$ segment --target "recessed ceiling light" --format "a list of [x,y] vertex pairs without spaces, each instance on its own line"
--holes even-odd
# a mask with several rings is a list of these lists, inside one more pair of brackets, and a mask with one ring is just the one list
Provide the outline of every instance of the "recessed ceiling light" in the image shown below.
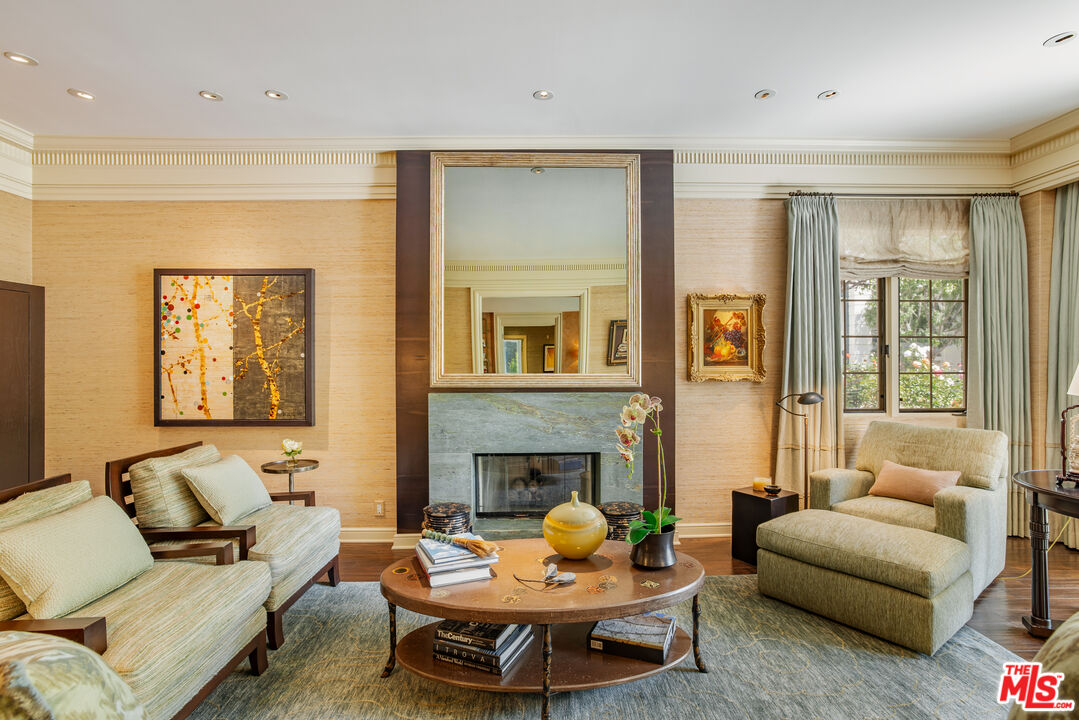
[[820,100],[827,100],[832,99],[839,94],[837,90],[828,90],[822,92],[818,94],[817,98]]
[[200,96],[205,99],[211,101],[222,101],[223,97],[221,94],[206,90],[199,91]]
[[553,92],[546,90],[537,90],[533,92],[533,97],[538,100],[548,100],[553,98]]
[[1060,33],[1049,38],[1043,42],[1043,46],[1048,47],[1053,47],[1067,42],[1073,39],[1076,34],[1074,31],[1065,31],[1067,32]]
[[68,88],[67,91],[68,94],[79,99],[87,101],[92,101],[96,98],[94,95],[88,92],[74,88]]
[[36,66],[39,64],[37,60],[29,56],[19,53],[8,51],[3,52],[3,56],[9,60],[16,63],[28,66]]
[[765,100],[770,99],[776,95],[775,91],[771,89],[762,89],[755,93],[754,97],[759,100]]
[[540,167],[533,167],[532,169],[531,167],[531,172],[535,174],[541,174],[544,172],[544,168]]
[[288,96],[286,93],[278,91],[272,90],[267,90],[264,94],[269,98],[275,100],[287,100]]

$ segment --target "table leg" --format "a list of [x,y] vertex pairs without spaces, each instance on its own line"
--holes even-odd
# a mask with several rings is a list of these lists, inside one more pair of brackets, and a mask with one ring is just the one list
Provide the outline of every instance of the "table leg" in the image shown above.
[[549,720],[550,716],[550,694],[552,650],[550,628],[550,624],[544,624],[543,629],[542,651],[543,663],[543,680],[542,709],[541,716],[542,720]]
[[699,594],[693,597],[692,609],[693,627],[693,645],[694,659],[699,672],[705,673],[709,672],[704,662],[700,651],[699,636],[700,615]]
[[1022,622],[1031,636],[1042,638],[1049,637],[1055,629],[1055,625],[1050,617],[1048,573],[1048,553],[1050,535],[1047,509],[1039,504],[1036,495],[1031,500],[1030,538],[1032,562],[1032,602],[1031,615],[1022,617]]
[[[289,474],[289,491],[290,493],[294,492],[294,475],[291,471]],[[289,502],[290,506],[294,504],[294,501],[290,498]]]
[[395,667],[396,663],[397,628],[396,615],[396,605],[390,601],[388,604],[389,620],[390,655],[385,667],[381,674],[381,678],[385,678],[389,676]]

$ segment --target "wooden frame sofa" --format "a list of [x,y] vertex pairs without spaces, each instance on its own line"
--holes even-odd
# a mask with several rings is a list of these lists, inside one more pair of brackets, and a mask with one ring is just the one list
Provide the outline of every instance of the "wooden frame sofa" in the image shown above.
[[[0,631],[36,632],[62,637],[79,643],[98,653],[129,687],[143,706],[148,720],[180,720],[188,716],[244,659],[249,660],[252,673],[259,676],[268,667],[264,601],[270,586],[270,575],[261,563],[247,562],[234,563],[231,542],[183,544],[151,552],[155,561],[152,567],[128,582],[63,617],[41,620],[30,617],[6,584],[2,582],[4,593]],[[21,524],[56,515],[93,499],[87,482],[73,483],[67,473],[0,492],[0,504],[23,497],[34,511],[21,521],[1,523],[5,530],[17,532]],[[161,562],[157,560],[211,557],[214,563]],[[71,488],[62,502],[53,497],[65,484]],[[5,512],[0,505],[0,521]]]
[[266,602],[268,646],[272,649],[278,649],[284,642],[283,615],[321,576],[327,576],[330,586],[339,585],[339,549],[340,515],[333,508],[316,507],[315,491],[275,492],[269,494],[272,501],[303,501],[303,506],[275,505],[256,511],[241,519],[242,524],[222,526],[211,520],[188,526],[147,527],[139,520],[130,474],[132,467],[149,460],[174,456],[196,449],[213,449],[199,441],[107,462],[105,467],[106,493],[136,522],[148,543],[163,543],[162,547],[177,549],[176,541],[226,540],[236,545],[240,559],[261,561],[269,563],[273,586]]

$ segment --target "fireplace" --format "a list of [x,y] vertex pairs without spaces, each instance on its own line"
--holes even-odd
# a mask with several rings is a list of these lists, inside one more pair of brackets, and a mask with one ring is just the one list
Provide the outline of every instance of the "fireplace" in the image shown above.
[[570,499],[572,491],[578,491],[581,500],[591,504],[599,503],[599,457],[597,453],[516,453],[494,454],[473,454],[475,467],[475,513],[477,517],[544,517],[551,508]]

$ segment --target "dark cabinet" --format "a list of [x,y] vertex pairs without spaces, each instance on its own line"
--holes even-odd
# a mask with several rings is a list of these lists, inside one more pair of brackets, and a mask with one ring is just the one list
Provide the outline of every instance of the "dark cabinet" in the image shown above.
[[44,288],[35,286],[0,281],[0,490],[43,479],[44,475]]

